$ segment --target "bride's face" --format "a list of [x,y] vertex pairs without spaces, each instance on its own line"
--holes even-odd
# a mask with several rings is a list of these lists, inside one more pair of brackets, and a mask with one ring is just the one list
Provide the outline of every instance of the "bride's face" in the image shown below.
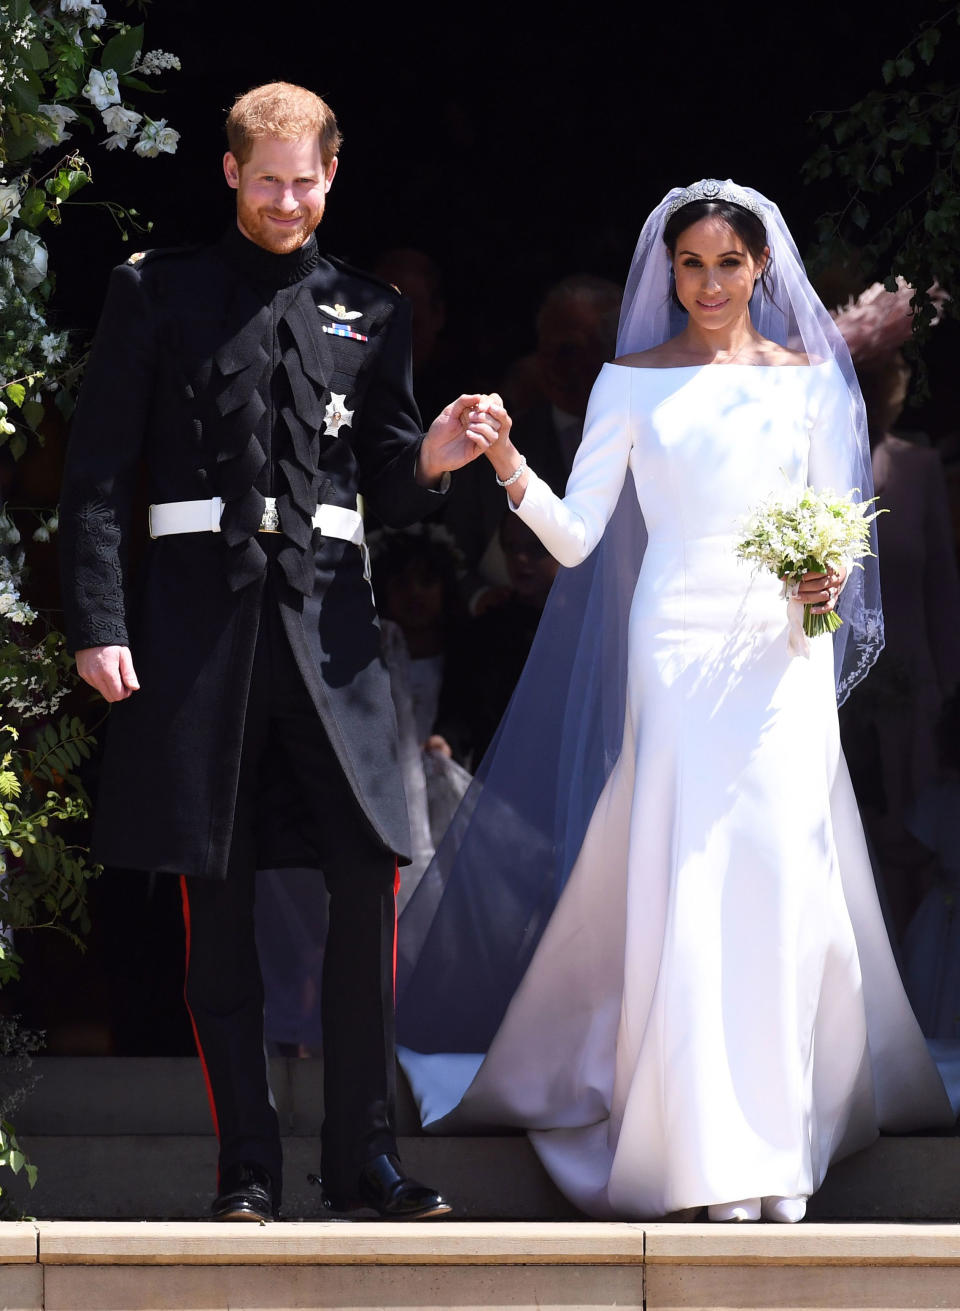
[[728,329],[748,314],[749,301],[767,258],[755,260],[733,228],[717,217],[707,217],[693,224],[679,234],[673,256],[673,266],[678,298],[695,324],[707,330]]

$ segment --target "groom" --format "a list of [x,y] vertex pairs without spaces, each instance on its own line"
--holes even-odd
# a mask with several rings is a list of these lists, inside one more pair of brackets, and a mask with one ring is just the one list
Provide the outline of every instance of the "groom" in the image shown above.
[[[320,254],[314,234],[337,170],[340,135],[331,108],[304,88],[276,82],[241,95],[227,117],[226,183],[236,194],[236,220],[215,246],[138,254],[114,271],[72,430],[61,510],[65,619],[80,676],[113,704],[95,819],[94,852],[103,863],[179,875],[187,936],[186,994],[219,1138],[218,1219],[268,1220],[279,1215],[282,1170],[280,1137],[263,1048],[263,990],[254,941],[254,871],[259,865],[321,867],[331,897],[323,982],[325,1113],[320,1152],[325,1206],[348,1214],[362,1207],[394,1219],[441,1216],[451,1209],[437,1191],[406,1176],[398,1160],[394,1124],[394,883],[410,847],[390,691],[366,569],[358,493],[391,526],[412,522],[442,504],[450,474],[495,441],[503,411],[482,395],[461,395],[423,432],[410,387],[410,312],[393,288]],[[148,532],[151,540],[137,579],[128,572],[129,547]],[[147,523],[134,512],[141,478],[152,502]]]

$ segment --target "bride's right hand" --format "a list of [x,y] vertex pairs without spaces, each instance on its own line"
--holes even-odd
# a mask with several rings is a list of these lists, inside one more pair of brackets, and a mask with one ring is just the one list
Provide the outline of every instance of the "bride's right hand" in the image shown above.
[[490,415],[499,425],[497,439],[486,446],[484,453],[492,465],[498,479],[503,483],[521,470],[520,476],[505,489],[514,506],[520,506],[527,484],[527,474],[523,457],[513,444],[510,436],[512,420],[498,394],[493,393],[484,398]]

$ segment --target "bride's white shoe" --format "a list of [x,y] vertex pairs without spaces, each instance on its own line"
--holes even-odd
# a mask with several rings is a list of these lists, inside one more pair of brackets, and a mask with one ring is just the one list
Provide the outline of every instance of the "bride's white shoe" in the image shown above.
[[807,1198],[802,1196],[796,1197],[774,1196],[763,1197],[761,1208],[762,1218],[767,1221],[786,1223],[797,1223],[805,1217]]
[[708,1220],[712,1222],[732,1222],[755,1221],[759,1220],[761,1216],[761,1198],[750,1198],[723,1204],[714,1204],[707,1207]]

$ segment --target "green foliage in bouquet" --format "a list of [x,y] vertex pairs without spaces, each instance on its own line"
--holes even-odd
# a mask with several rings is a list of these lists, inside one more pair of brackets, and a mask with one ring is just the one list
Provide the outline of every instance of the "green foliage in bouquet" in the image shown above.
[[[825,573],[847,567],[861,567],[858,560],[872,554],[870,525],[880,511],[869,511],[877,498],[867,501],[855,500],[855,489],[841,496],[829,490],[819,493],[807,486],[799,495],[769,499],[744,522],[742,538],[736,549],[737,557],[769,571],[784,582],[785,589],[808,573]],[[809,605],[804,607],[804,632],[811,637],[835,631],[843,622],[835,611],[816,614]]]

